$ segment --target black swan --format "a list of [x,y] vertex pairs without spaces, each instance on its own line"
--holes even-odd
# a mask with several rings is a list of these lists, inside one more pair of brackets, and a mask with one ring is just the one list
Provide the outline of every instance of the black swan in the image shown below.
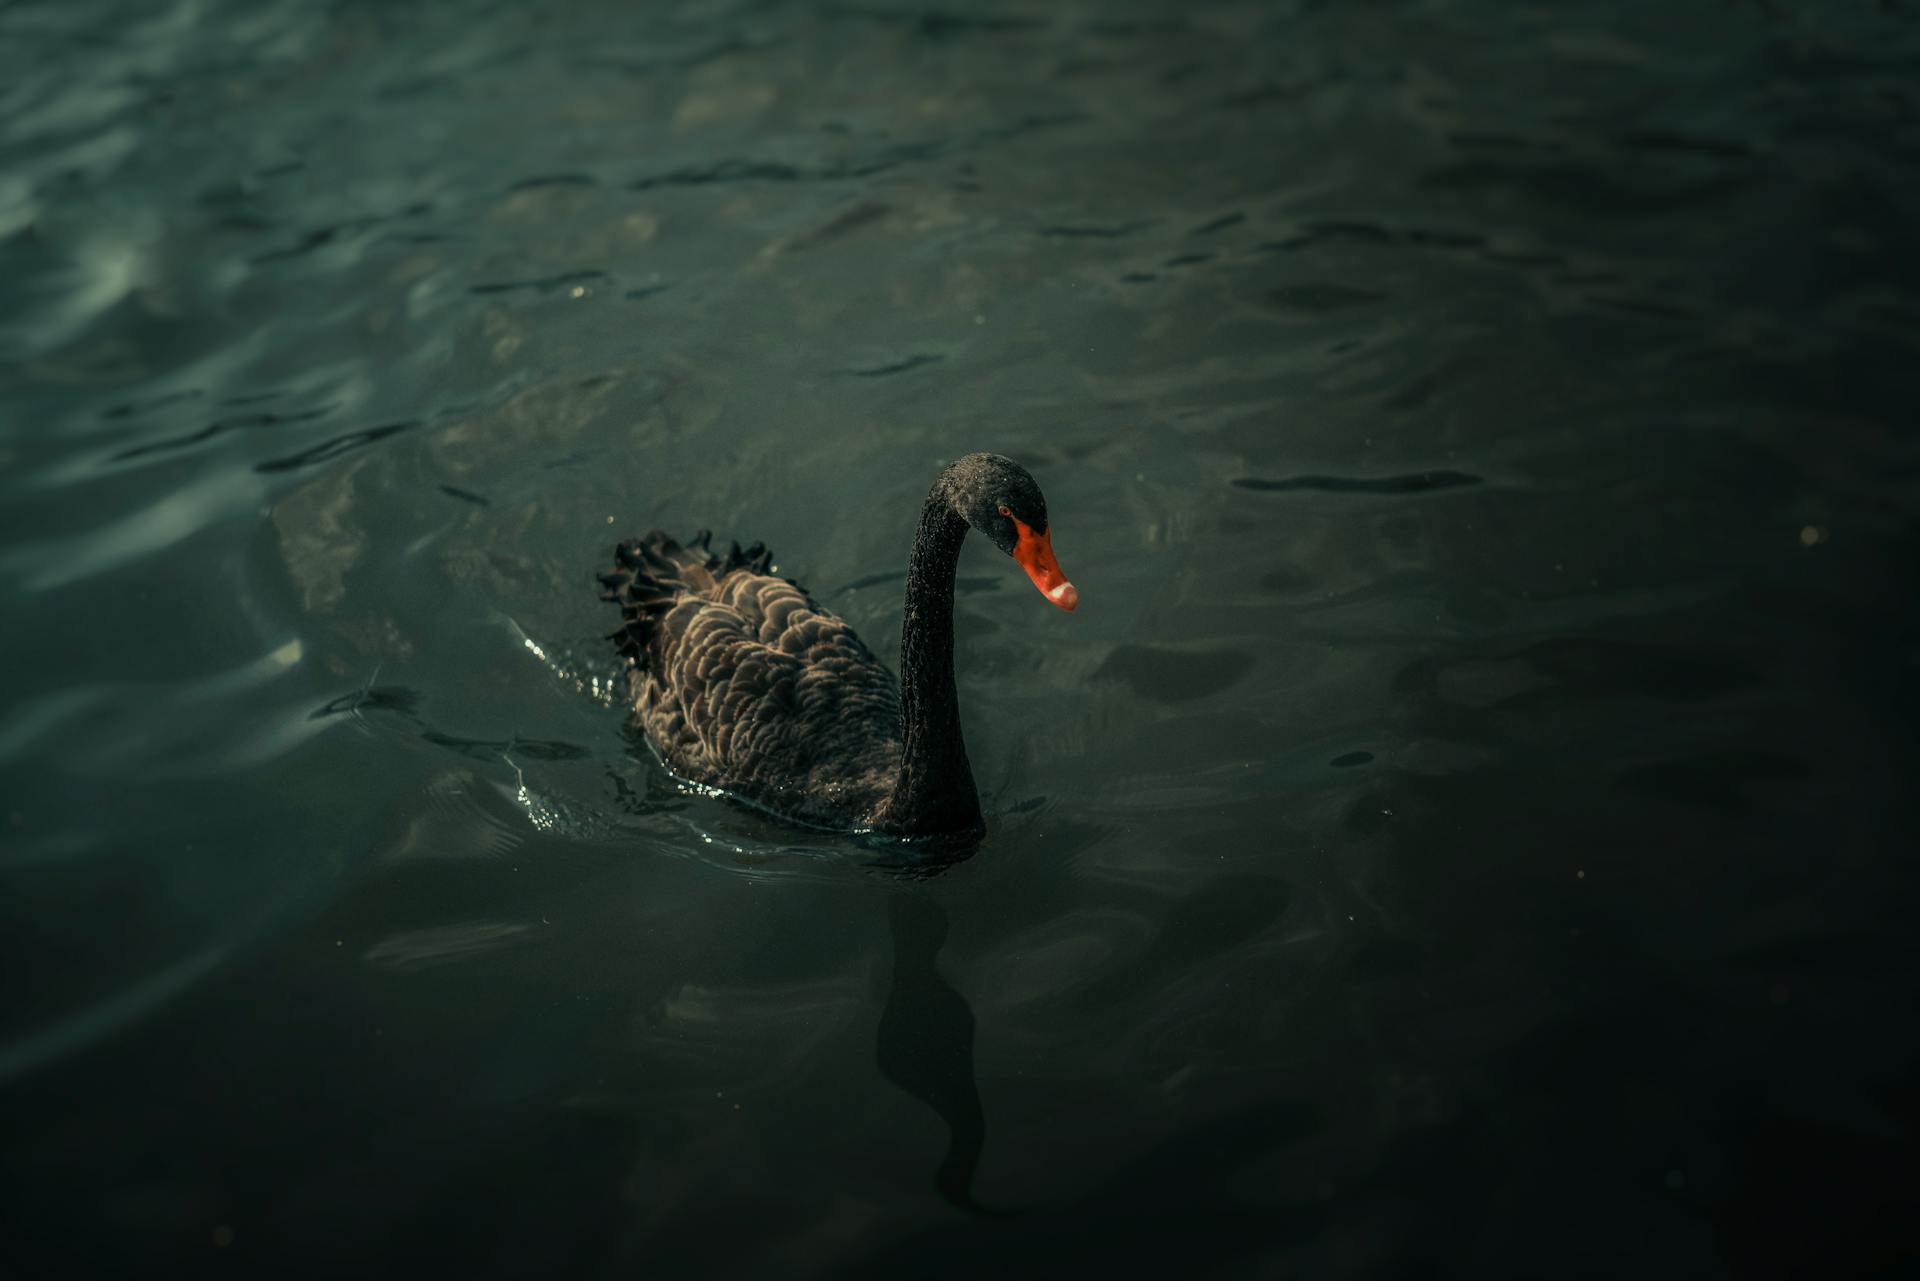
[[713,555],[704,530],[686,547],[657,530],[618,545],[615,571],[601,576],[602,599],[620,604],[624,624],[611,636],[626,659],[635,719],[668,768],[682,779],[723,791],[786,819],[816,828],[907,837],[958,836],[981,832],[982,818],[961,731],[953,669],[952,601],[957,560],[969,525],[1014,558],[1049,602],[1071,612],[1079,596],[1054,559],[1044,496],[1026,469],[999,454],[975,453],[952,463],[935,480],[919,518],[907,578],[898,683],[844,620],[824,609],[793,581],[770,574],[772,553],[759,544]]

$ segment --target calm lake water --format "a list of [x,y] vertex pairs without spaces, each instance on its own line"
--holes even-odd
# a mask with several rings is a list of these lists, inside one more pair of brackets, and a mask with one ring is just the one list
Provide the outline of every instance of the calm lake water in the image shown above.
[[[1910,4],[996,3],[992,6],[66,1],[0,7],[0,1231],[32,1275],[1041,1276],[1146,1265],[1170,1276],[1851,1276],[1898,1265],[1920,1204],[1914,784],[1919,721],[1920,22]],[[963,557],[957,611],[961,706],[991,831],[971,860],[916,876],[673,785],[626,726],[595,581],[618,537],[656,527],[756,541],[891,660],[914,517],[942,462],[980,448],[1018,457],[1044,486],[1079,612],[1055,612],[981,539]]]

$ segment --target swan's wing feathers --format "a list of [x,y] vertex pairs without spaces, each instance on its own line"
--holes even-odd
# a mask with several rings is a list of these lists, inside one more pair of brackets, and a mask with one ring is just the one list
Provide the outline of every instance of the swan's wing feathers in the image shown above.
[[804,630],[819,634],[803,653],[763,641],[737,612],[723,604],[686,603],[667,617],[662,633],[677,636],[661,664],[638,678],[638,708],[644,725],[672,767],[683,776],[764,799],[811,789],[820,777],[864,771],[897,749],[898,695],[893,679],[840,620],[813,618],[779,638],[782,642]]
[[621,605],[623,626],[612,637],[630,661],[637,718],[672,769],[689,779],[734,791],[799,816],[837,822],[859,817],[883,795],[899,759],[899,697],[897,684],[845,621],[821,608],[800,586],[771,574],[771,553],[763,546],[731,547],[724,557],[708,552],[704,533],[686,547],[658,532],[620,544],[615,572],[602,577],[603,597]]
[[[722,581],[716,602],[684,603],[666,615],[660,627],[662,663],[655,669],[660,683],[681,694],[690,727],[707,730],[706,741],[718,745],[725,730],[761,735],[775,725],[792,725],[804,733],[836,730],[836,719],[850,712],[882,724],[890,737],[897,735],[898,695],[896,682],[844,620],[820,608],[802,589],[784,579],[738,571]],[[722,759],[737,758],[739,753],[722,752]]]

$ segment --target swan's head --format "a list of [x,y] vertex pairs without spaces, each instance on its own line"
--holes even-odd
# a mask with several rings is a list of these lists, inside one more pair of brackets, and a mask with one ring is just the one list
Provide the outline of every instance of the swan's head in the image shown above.
[[1045,497],[1027,470],[1006,456],[978,452],[958,460],[942,475],[954,512],[1020,564],[1039,591],[1054,605],[1071,612],[1078,604],[1078,591],[1061,571],[1052,549]]

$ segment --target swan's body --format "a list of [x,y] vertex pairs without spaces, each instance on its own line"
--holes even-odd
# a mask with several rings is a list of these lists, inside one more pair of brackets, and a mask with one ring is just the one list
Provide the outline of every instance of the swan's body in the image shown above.
[[901,754],[898,683],[845,622],[822,608],[797,585],[766,572],[770,554],[758,548],[721,557],[708,553],[704,532],[687,548],[657,531],[620,545],[616,555],[631,581],[620,598],[628,621],[615,639],[631,661],[629,684],[636,719],[667,765],[680,777],[724,790],[814,825],[848,829],[867,826],[898,775]]
[[770,573],[771,554],[760,546],[713,555],[704,532],[685,547],[658,531],[619,544],[616,571],[602,577],[604,598],[621,604],[624,625],[613,637],[626,658],[635,719],[670,770],[684,779],[725,791],[796,822],[834,830],[874,830],[907,836],[968,833],[982,827],[978,801],[962,738],[952,671],[952,590],[959,549],[971,524],[1017,558],[1052,602],[1071,610],[1078,596],[1053,561],[1043,499],[1025,470],[1003,457],[976,454],[942,472],[923,509],[909,568],[899,682],[844,621],[820,606],[798,584]]

